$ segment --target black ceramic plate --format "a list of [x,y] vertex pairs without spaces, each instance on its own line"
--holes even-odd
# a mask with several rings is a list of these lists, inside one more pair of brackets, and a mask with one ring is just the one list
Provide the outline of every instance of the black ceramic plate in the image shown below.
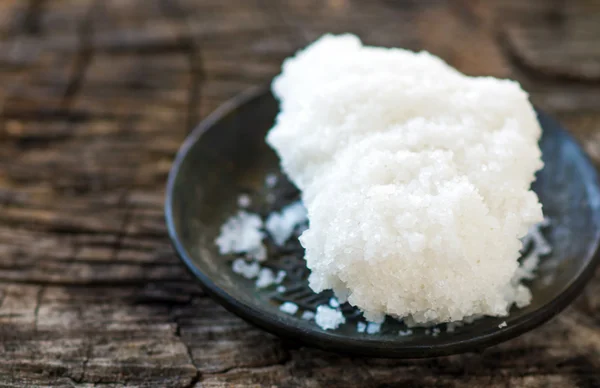
[[[600,236],[600,191],[595,169],[572,137],[547,115],[539,112],[539,120],[543,128],[543,135],[540,143],[545,164],[533,187],[542,202],[545,215],[551,219],[552,225],[545,233],[554,251],[540,263],[536,278],[529,283],[533,296],[532,304],[522,309],[513,309],[507,318],[484,318],[450,332],[443,331],[435,336],[420,329],[408,336],[397,335],[403,325],[393,320],[386,321],[380,333],[370,335],[356,332],[356,320],[350,319],[348,323],[333,331],[322,330],[315,323],[278,311],[282,299],[290,298],[305,308],[313,308],[316,300],[306,293],[305,274],[297,245],[292,242],[288,252],[269,252],[279,257],[269,260],[289,267],[288,294],[278,295],[272,288],[257,292],[253,282],[233,273],[230,259],[220,256],[214,242],[224,221],[237,211],[237,196],[245,191],[259,197],[264,190],[265,176],[274,173],[280,175],[278,158],[265,143],[264,138],[278,111],[278,103],[269,92],[261,89],[251,91],[227,103],[198,126],[185,142],[175,160],[167,185],[166,216],[169,233],[178,255],[211,295],[228,309],[256,325],[276,334],[308,345],[334,351],[380,357],[427,357],[479,350],[517,336],[545,322],[564,308],[572,301],[592,275],[599,258],[598,247]],[[291,200],[297,193],[284,179],[276,189],[276,204]],[[253,210],[259,212],[268,212],[268,206],[259,202]],[[507,327],[498,328],[504,320]]]

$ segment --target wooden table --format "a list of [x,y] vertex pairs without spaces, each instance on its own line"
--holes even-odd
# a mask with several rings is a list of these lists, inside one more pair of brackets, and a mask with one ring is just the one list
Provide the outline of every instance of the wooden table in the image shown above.
[[429,50],[468,74],[516,78],[531,93],[532,101],[557,116],[575,134],[595,161],[600,163],[600,1],[521,0],[483,1],[379,0],[0,0],[0,313],[0,387],[243,387],[247,386],[318,387],[422,386],[467,387],[600,387],[600,279],[597,275],[577,302],[544,327],[481,353],[417,361],[351,358],[289,345],[231,315],[205,295],[174,255],[166,235],[162,209],[165,179],[174,155],[188,130],[225,100],[257,84],[265,84],[278,72],[283,59],[325,32],[356,32],[366,43]]

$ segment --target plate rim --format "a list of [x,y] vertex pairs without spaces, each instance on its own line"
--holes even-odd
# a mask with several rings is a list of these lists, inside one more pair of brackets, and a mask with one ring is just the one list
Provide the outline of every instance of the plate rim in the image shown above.
[[[508,326],[489,333],[447,343],[429,345],[407,344],[386,340],[365,340],[352,338],[332,332],[306,329],[297,326],[237,299],[215,284],[196,264],[182,242],[175,226],[173,211],[175,183],[182,165],[194,144],[214,125],[243,105],[267,95],[270,91],[266,84],[249,89],[226,101],[197,125],[188,135],[177,152],[167,179],[164,207],[166,226],[171,243],[177,255],[194,277],[199,280],[204,290],[221,305],[234,314],[262,329],[289,340],[324,350],[361,356],[403,358],[426,358],[470,352],[479,352],[486,348],[516,337],[529,331],[543,324],[566,308],[580,293],[589,280],[594,276],[596,266],[600,263],[600,231],[596,234],[594,243],[586,258],[587,263],[580,273],[561,294],[536,310],[513,321]],[[554,124],[559,131],[578,147],[588,173],[592,174],[596,187],[600,188],[597,170],[577,140],[549,115],[536,108],[539,121],[544,120]]]

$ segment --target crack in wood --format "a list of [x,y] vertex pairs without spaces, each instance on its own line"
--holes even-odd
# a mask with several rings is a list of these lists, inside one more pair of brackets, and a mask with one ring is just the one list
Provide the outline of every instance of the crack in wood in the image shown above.
[[450,4],[456,11],[459,15],[462,21],[469,25],[472,28],[476,28],[481,25],[481,21],[477,15],[473,10],[474,3],[468,0],[460,0]]
[[115,241],[112,254],[112,261],[116,261],[123,245],[123,241],[127,234],[127,230],[130,224],[133,217],[134,211],[134,206],[129,203],[129,196],[130,190],[128,187],[123,193],[118,201],[119,207],[125,209],[122,222],[120,227],[116,234]]
[[38,35],[42,34],[41,24],[40,20],[43,12],[43,8],[45,4],[46,0],[29,0],[28,6],[25,12],[22,24],[23,31],[27,34],[32,35]]
[[43,296],[45,290],[45,286],[41,286],[36,296],[36,304],[34,310],[34,324],[33,329],[34,331],[38,331],[39,310],[40,310]]
[[537,65],[532,63],[525,57],[507,31],[500,31],[497,35],[497,39],[500,49],[504,52],[505,56],[515,68],[529,79],[543,80],[555,82],[558,81],[567,81],[574,84],[585,85],[591,85],[600,83],[600,78],[590,78],[580,74],[553,68],[545,66],[541,68]]
[[[186,387],[193,387],[201,380],[202,374],[195,363],[191,348],[182,338],[181,333],[181,326],[177,319],[175,319],[174,322],[176,325],[175,337],[179,338],[180,343],[185,347],[190,364],[193,365],[196,370],[196,374],[195,374],[190,382]],[[169,315],[172,315],[171,311]]]
[[202,114],[199,107],[201,102],[202,94],[201,95],[202,86],[205,80],[204,68],[201,49],[196,44],[190,48],[190,52],[188,53],[191,72],[191,76],[190,85],[188,93],[188,103],[186,125],[188,132],[192,131],[198,123],[199,118]]
[[240,366],[234,366],[222,369],[217,372],[209,373],[204,373],[202,377],[210,377],[222,375],[232,374],[237,372],[246,371],[253,371],[254,373],[258,373],[262,371],[273,369],[273,368],[278,366],[287,367],[291,364],[295,362],[294,358],[290,354],[282,360],[282,361],[266,365],[250,367]]
[[186,26],[186,33],[178,35],[178,40],[186,53],[189,66],[190,78],[187,100],[186,129],[189,134],[197,124],[199,118],[203,114],[199,109],[202,96],[201,92],[203,83],[205,82],[206,76],[204,68],[202,52],[200,45],[193,36],[193,30],[188,19],[188,15],[177,0],[161,0],[159,4],[165,15],[171,19],[181,21]]
[[289,33],[290,41],[295,50],[310,44],[310,40],[302,28],[294,25],[288,18],[285,12],[282,8],[282,4],[279,2],[274,2],[270,0],[258,0],[259,4],[259,8],[263,9],[268,16],[278,18],[286,27]]
[[76,52],[74,64],[61,100],[59,104],[60,109],[69,113],[71,106],[85,79],[86,74],[93,59],[94,53],[94,45],[93,41],[94,31],[94,27],[93,18],[103,5],[103,0],[94,0],[88,10],[78,28],[78,48]]
[[85,355],[84,359],[82,363],[82,369],[80,378],[76,379],[77,383],[81,383],[85,382],[85,377],[87,370],[89,362],[93,355],[93,345],[89,338],[86,342],[86,348]]
[[[576,13],[569,10],[571,3],[564,0],[553,0],[547,2],[548,6],[543,9],[539,14],[533,14],[531,20],[513,21],[498,18],[497,40],[506,58],[510,60],[511,64],[528,78],[540,82],[569,82],[573,84],[596,86],[600,83],[600,54],[587,43],[589,39],[600,35],[600,29],[593,27],[578,27]],[[597,13],[590,12],[589,14],[583,14],[579,17],[589,25],[600,25],[600,19]]]
[[553,5],[549,7],[545,15],[546,19],[551,23],[557,26],[558,28],[563,27],[567,19],[567,14],[568,2],[571,0],[546,0]]
[[[34,279],[36,278],[28,279],[8,278],[4,276],[0,275],[0,284],[16,284],[14,285],[44,286],[79,287],[83,289],[92,288],[99,288],[108,286],[121,287],[143,286],[148,283],[148,279],[143,277],[138,279],[99,279],[89,280],[73,279],[72,281],[58,280]],[[161,277],[160,281],[170,282],[181,281],[181,277],[175,277],[166,276]]]

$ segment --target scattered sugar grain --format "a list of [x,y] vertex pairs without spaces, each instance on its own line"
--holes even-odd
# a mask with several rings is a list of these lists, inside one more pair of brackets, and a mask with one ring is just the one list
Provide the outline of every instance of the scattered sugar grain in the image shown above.
[[408,336],[413,334],[413,331],[410,329],[406,329],[408,330],[400,330],[398,334],[401,336]]
[[265,288],[275,284],[275,276],[272,270],[268,268],[262,268],[258,274],[258,278],[255,284],[257,288],[262,289],[260,288]]
[[326,305],[321,305],[317,307],[317,311],[315,317],[315,321],[319,327],[325,330],[335,329],[345,322],[345,318],[340,310],[333,309]]
[[544,286],[548,286],[552,284],[554,282],[554,278],[555,278],[554,274],[549,274],[545,276],[544,276],[541,281]]
[[260,270],[260,266],[257,262],[253,262],[249,263],[243,259],[239,258],[234,260],[232,264],[232,270],[233,272],[242,276],[248,279],[256,278],[259,274]]
[[367,324],[361,321],[360,321],[358,322],[357,323],[357,327],[356,329],[358,333],[364,333],[367,327]]
[[278,178],[275,174],[268,174],[265,179],[265,184],[267,188],[272,188],[277,184]]
[[259,257],[262,253],[262,241],[264,234],[261,230],[263,224],[260,216],[241,210],[235,215],[229,218],[221,227],[220,234],[215,241],[221,254],[225,254],[251,252],[255,252]]
[[507,327],[507,325],[506,321],[504,321],[498,325],[498,328],[502,328]]
[[282,293],[286,291],[286,287],[281,285],[277,287],[276,290],[278,293]]
[[295,304],[291,302],[285,302],[279,307],[280,311],[281,311],[291,315],[294,315],[298,310],[298,305]]
[[307,219],[307,215],[306,210],[300,201],[297,201],[285,207],[279,212],[274,212],[269,215],[265,223],[266,229],[272,237],[277,246],[282,246],[293,234],[295,228],[302,224],[306,223]]
[[333,297],[329,300],[329,304],[332,308],[336,308],[340,307],[340,304],[338,300],[334,297]]
[[279,284],[284,280],[287,275],[287,273],[283,270],[279,270],[275,279],[274,278],[274,282],[275,284]]
[[315,313],[311,311],[307,310],[303,312],[301,318],[304,320],[311,320],[315,318]]
[[367,326],[366,331],[369,334],[375,334],[380,332],[381,327],[381,323],[379,323],[369,322]]
[[449,322],[447,323],[446,324],[446,331],[451,333],[455,331],[457,327],[461,326],[455,322]]
[[267,250],[266,246],[262,243],[261,243],[253,249],[247,252],[246,255],[249,259],[253,259],[257,261],[262,262],[266,260],[267,258]]
[[244,208],[246,208],[250,206],[251,204],[251,199],[249,195],[247,194],[241,194],[238,196],[238,200],[237,202],[239,207]]

